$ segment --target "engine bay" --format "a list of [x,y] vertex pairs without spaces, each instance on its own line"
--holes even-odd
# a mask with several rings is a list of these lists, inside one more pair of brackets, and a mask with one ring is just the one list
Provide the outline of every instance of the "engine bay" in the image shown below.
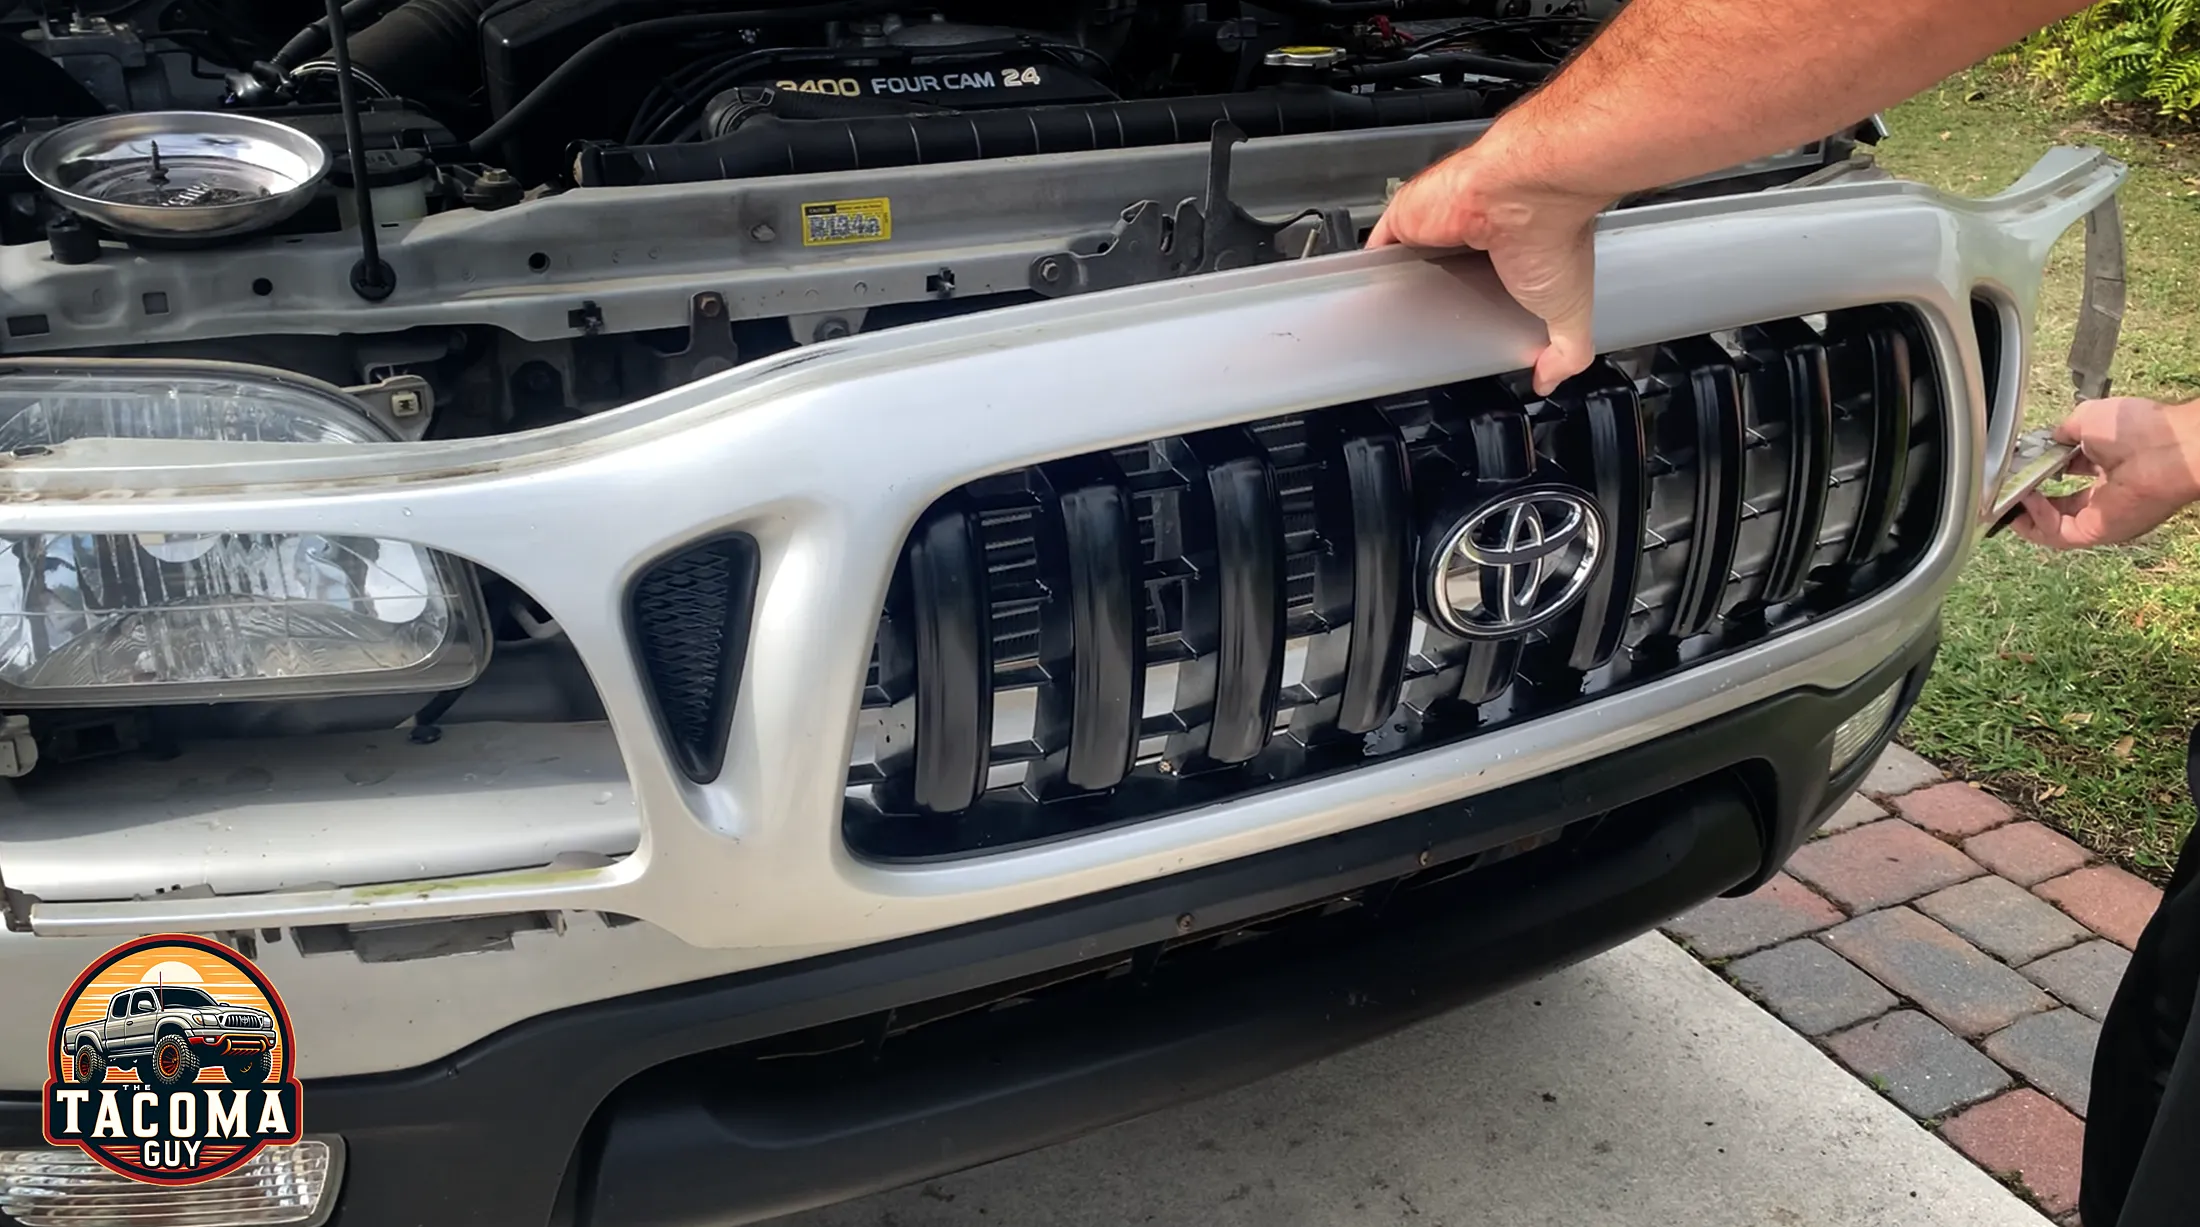
[[[757,124],[923,117],[1064,106],[1103,106],[1094,116],[1124,116],[1121,130],[1095,148],[1181,139],[1153,128],[1167,106],[1114,110],[1109,105],[1238,96],[1239,124],[1253,137],[1363,122],[1370,113],[1335,98],[1473,93],[1481,100],[1437,106],[1453,118],[1488,113],[1545,75],[1617,0],[1434,0],[1376,3],[1278,0],[1266,7],[1129,0],[1066,0],[1043,4],[950,0],[928,6],[901,0],[730,0],[726,6],[662,0],[350,0],[344,7],[352,77],[363,99],[404,102],[420,119],[397,145],[429,154],[463,178],[494,166],[529,187],[589,182],[572,160],[577,148],[605,152],[707,144]],[[121,111],[233,109],[277,118],[337,100],[328,20],[310,0],[141,0],[71,5],[32,0],[4,20],[13,118],[30,121]],[[843,169],[791,134],[781,139],[787,160],[732,162],[718,176]],[[704,174],[704,159],[662,156],[644,177],[661,183]],[[870,167],[897,164],[882,147],[845,155]],[[1251,96],[1278,113],[1264,132]]]
[[[882,325],[1353,245],[1390,184],[1456,145],[1548,74],[1619,0],[1272,0],[1266,5],[1135,0],[939,0],[728,0],[738,8],[676,0],[351,0],[342,7],[364,169],[351,166],[327,16],[309,0],[30,0],[0,19],[0,345],[12,352],[192,357],[265,363],[399,400],[404,439],[500,433],[597,411],[760,355]],[[284,191],[259,168],[241,177],[193,158],[257,119],[304,136],[328,169],[298,176],[297,201],[213,234],[121,225],[127,206],[174,206]],[[874,272],[747,295],[726,280],[763,262],[790,273],[815,264]],[[981,246],[992,253],[1025,231],[1044,238],[1044,258],[1003,277],[949,256]],[[1295,229],[1240,225],[1203,255],[1180,224],[1254,223],[1247,206],[1316,217]],[[45,176],[25,159],[47,137],[100,116],[113,123],[111,146],[47,150]],[[1322,166],[1263,169],[1262,138],[1295,138]],[[109,159],[74,198],[49,180],[97,155]],[[376,240],[390,284],[356,257],[363,237]],[[1228,182],[1228,145],[1243,138],[1237,184]],[[1131,261],[1132,249],[1162,248],[1166,258]]]

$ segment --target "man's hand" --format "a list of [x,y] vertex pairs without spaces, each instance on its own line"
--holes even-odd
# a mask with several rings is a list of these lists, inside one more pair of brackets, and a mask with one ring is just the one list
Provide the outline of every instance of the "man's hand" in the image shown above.
[[2172,406],[2140,398],[2124,397],[2085,402],[2055,430],[2056,439],[2082,449],[2068,472],[2098,478],[2091,487],[2057,499],[2036,493],[2026,497],[2010,529],[2031,542],[2052,549],[2071,549],[2126,542],[2162,524],[2184,506],[2200,500],[2200,402]]
[[1782,0],[1630,0],[1555,77],[1504,112],[1478,141],[1402,187],[1369,242],[1435,249],[1473,247],[1487,251],[1506,287],[1549,326],[1551,343],[1536,361],[1535,384],[1544,392],[1593,361],[1590,327],[1593,217],[1616,199],[1820,139],[2083,7],[2085,0]]
[[1595,216],[1610,201],[1527,181],[1514,170],[1518,165],[1487,136],[1416,176],[1398,191],[1368,239],[1370,248],[1396,244],[1428,249],[1474,248],[1488,252],[1503,285],[1522,305],[1548,323],[1550,341],[1534,365],[1534,385],[1539,394],[1548,395],[1561,381],[1585,369],[1595,358],[1592,327]]

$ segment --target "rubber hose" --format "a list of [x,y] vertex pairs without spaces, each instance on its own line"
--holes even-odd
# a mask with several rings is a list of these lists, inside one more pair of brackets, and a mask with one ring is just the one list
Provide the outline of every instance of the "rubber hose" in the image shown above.
[[349,44],[352,63],[397,96],[416,100],[443,119],[462,112],[480,84],[480,61],[477,25],[490,0],[407,0],[375,23],[350,35]]
[[701,126],[706,137],[723,137],[752,120],[768,116],[786,120],[835,120],[948,112],[949,108],[931,104],[872,98],[811,94],[765,86],[738,86],[713,95],[703,107]]
[[1486,118],[1493,108],[1484,93],[1469,89],[1433,89],[1362,95],[1307,87],[1245,93],[923,115],[796,120],[768,114],[747,119],[725,135],[701,142],[639,146],[599,145],[584,147],[576,160],[575,179],[580,186],[632,186],[947,163],[1023,155],[1082,152],[1206,141],[1216,121],[1228,120],[1253,138]]
[[1435,75],[1448,71],[1464,72],[1526,82],[1540,82],[1555,73],[1557,65],[1467,52],[1438,51],[1397,60],[1369,64],[1348,70],[1348,79],[1357,82],[1372,82]]
[[[332,45],[328,19],[325,15],[303,28],[279,49],[269,62],[285,74],[311,59],[328,51]],[[339,10],[345,30],[356,31],[378,14],[400,0],[350,0]]]
[[1302,18],[1340,22],[1351,22],[1374,16],[1385,16],[1395,19],[1422,17],[1431,18],[1485,14],[1498,6],[1490,0],[1257,0],[1257,7]]

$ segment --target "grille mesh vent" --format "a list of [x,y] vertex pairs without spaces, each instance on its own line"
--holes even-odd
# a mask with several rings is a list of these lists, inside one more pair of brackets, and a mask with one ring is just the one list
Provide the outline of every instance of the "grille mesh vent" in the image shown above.
[[744,535],[720,538],[673,554],[648,568],[634,586],[631,612],[637,649],[662,729],[683,771],[696,782],[708,782],[719,774],[743,661],[757,575],[757,551],[754,540]]

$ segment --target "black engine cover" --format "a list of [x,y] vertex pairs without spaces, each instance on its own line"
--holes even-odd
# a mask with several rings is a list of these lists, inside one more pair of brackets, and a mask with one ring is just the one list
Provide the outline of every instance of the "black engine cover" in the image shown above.
[[[1046,52],[1016,45],[1064,38],[996,26],[952,22],[900,21],[885,12],[862,33],[852,21],[834,25],[807,18],[801,5],[786,5],[773,20],[757,22],[757,42],[748,43],[731,24],[712,47],[695,40],[634,39],[596,65],[585,88],[566,89],[539,109],[523,137],[501,151],[522,176],[548,172],[559,150],[573,140],[615,139],[625,134],[626,121],[653,85],[697,59],[745,52],[759,61],[751,71],[715,84],[767,85],[784,92],[864,100],[871,113],[1008,107],[1105,100],[1114,95],[1068,64],[1080,52]],[[493,0],[479,22],[483,82],[490,117],[502,117],[590,41],[619,28],[670,16],[718,11],[686,0]],[[756,11],[762,7],[746,0],[736,7]]]
[[[983,109],[1108,100],[1114,95],[1096,81],[1046,56],[1026,51],[928,51],[916,60],[902,54],[882,63],[833,66],[808,63],[791,72],[765,67],[743,77],[741,85],[769,85],[786,92],[826,95],[962,109]],[[851,61],[870,59],[859,51],[850,53]]]

